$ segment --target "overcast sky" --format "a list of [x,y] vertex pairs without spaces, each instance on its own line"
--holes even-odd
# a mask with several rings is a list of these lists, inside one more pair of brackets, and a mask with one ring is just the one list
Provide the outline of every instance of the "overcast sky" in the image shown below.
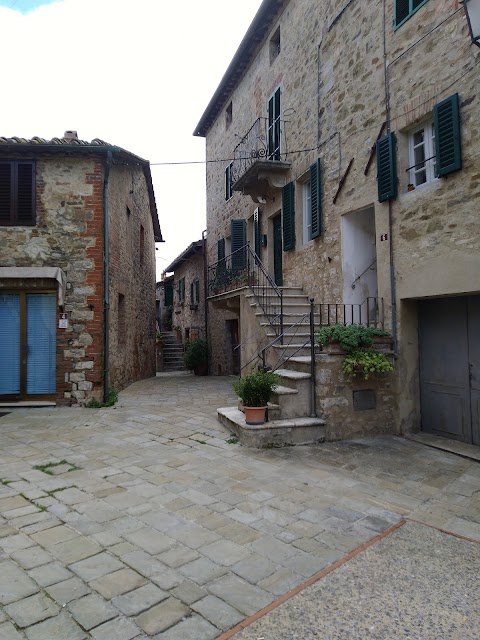
[[[204,160],[204,139],[193,137],[192,133],[258,8],[262,0],[243,0],[235,4],[221,0],[0,0],[0,54],[2,61],[2,98],[0,104],[0,136],[60,138],[66,130],[75,129],[81,139],[99,138],[122,147],[153,162],[174,162]],[[205,165],[151,167],[164,244],[157,245],[157,279],[168,264],[192,242],[199,239],[205,226]]]

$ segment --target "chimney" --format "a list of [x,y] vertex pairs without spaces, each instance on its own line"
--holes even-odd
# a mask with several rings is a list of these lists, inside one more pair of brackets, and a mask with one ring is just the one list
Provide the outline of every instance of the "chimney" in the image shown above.
[[67,141],[71,142],[75,140],[78,140],[78,136],[77,131],[71,130],[67,130],[69,131],[65,131],[64,135],[64,139]]

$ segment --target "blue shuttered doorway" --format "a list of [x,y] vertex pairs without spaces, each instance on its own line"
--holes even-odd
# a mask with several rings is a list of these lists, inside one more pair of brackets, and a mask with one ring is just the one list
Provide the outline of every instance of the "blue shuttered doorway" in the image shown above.
[[56,391],[56,293],[39,293],[13,292],[0,295],[0,400],[18,400],[45,397],[54,395]]
[[0,294],[0,395],[16,395],[20,393],[20,294]]

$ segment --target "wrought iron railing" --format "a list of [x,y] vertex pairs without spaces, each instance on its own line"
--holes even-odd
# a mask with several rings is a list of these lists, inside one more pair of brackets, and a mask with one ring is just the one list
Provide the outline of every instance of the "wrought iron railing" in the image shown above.
[[277,120],[270,122],[268,118],[262,118],[257,119],[247,133],[243,136],[238,144],[234,149],[234,158],[231,173],[232,184],[239,180],[254,163],[259,160],[274,161],[279,161],[288,153],[286,131],[286,121]]
[[362,303],[354,304],[332,303],[323,303],[315,305],[315,324],[319,326],[326,326],[336,324],[359,324],[372,327],[380,328],[384,328],[385,319],[384,304],[383,298],[373,297],[367,297]]
[[247,244],[207,268],[207,284],[209,297],[244,287],[250,287],[267,320],[274,330],[277,336],[283,335],[283,293],[268,273],[256,254],[247,243]]

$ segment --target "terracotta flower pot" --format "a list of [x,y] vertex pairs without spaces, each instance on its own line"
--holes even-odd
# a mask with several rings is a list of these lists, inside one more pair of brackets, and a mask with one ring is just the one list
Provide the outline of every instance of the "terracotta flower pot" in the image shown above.
[[260,425],[265,423],[266,411],[267,406],[261,407],[248,407],[244,406],[245,420],[247,425]]

